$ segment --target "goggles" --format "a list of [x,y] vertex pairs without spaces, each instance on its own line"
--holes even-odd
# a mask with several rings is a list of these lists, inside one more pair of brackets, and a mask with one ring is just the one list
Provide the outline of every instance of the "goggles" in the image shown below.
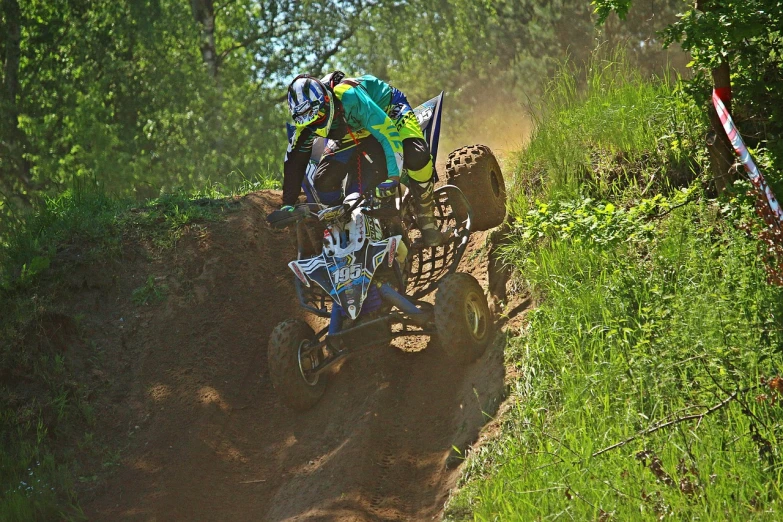
[[292,117],[296,126],[300,128],[309,127],[313,128],[316,134],[322,137],[326,137],[329,131],[331,120],[327,111],[328,106],[324,105],[320,107],[314,106],[308,102],[304,102],[302,108],[297,108]]
[[292,115],[292,118],[296,126],[306,126],[322,118],[326,117],[325,111],[321,110],[319,112],[319,106],[313,104],[309,101],[305,101],[296,107]]

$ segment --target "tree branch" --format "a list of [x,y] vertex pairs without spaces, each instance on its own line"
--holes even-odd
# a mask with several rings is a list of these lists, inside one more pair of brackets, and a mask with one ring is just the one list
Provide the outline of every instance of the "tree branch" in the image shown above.
[[[305,70],[315,72],[320,71],[325,65],[328,60],[338,52],[343,43],[352,37],[355,31],[355,27],[350,27],[337,41],[332,47],[320,56],[312,63],[305,67]],[[287,92],[275,98],[275,102],[284,102],[287,98]]]
[[623,446],[635,440],[640,437],[648,435],[680,423],[692,420],[700,420],[705,417],[724,407],[728,404],[737,399],[739,392],[733,392],[729,397],[705,411],[699,414],[695,414],[677,418],[673,420],[655,425],[640,432],[635,435],[617,443],[593,453],[591,457],[596,457],[607,452]]
[[274,27],[270,26],[268,30],[264,31],[263,33],[255,34],[246,38],[225,50],[220,53],[218,58],[221,63],[228,55],[237,50],[244,48],[257,42],[260,40],[271,37],[274,32]]
[[696,198],[692,199],[688,199],[682,203],[675,205],[671,207],[667,210],[663,212],[656,214],[652,216],[648,216],[646,220],[650,221],[661,218],[672,212],[674,210],[680,208],[696,201]]
[[[246,47],[266,38],[270,38],[275,34],[278,27],[276,23],[276,19],[280,11],[279,10],[277,2],[271,2],[272,5],[267,9],[264,10],[264,21],[268,23],[267,29],[260,33],[255,33],[245,38],[238,43],[221,52],[218,57],[218,61],[221,62],[230,54],[235,51]],[[292,18],[288,18],[281,24],[285,26],[292,24]],[[282,34],[288,31],[281,31]]]
[[320,71],[325,65],[328,60],[338,52],[340,48],[346,41],[352,37],[355,32],[355,27],[351,26],[337,41],[333,46],[319,57],[313,63],[308,66],[308,69],[312,71]]

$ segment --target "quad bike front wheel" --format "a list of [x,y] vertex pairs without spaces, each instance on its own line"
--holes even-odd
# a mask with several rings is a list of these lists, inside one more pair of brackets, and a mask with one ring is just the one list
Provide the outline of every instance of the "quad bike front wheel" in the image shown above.
[[471,145],[456,150],[450,153],[447,160],[446,169],[447,183],[457,186],[463,193],[467,199],[473,211],[472,231],[488,230],[500,225],[504,220],[506,213],[506,191],[504,179],[498,162],[489,147],[482,145]]
[[477,280],[469,274],[455,273],[442,280],[437,290],[434,311],[436,330],[442,347],[447,354],[459,361],[467,364],[479,358],[484,352],[492,339],[493,325],[485,295]]
[[315,335],[311,327],[301,320],[295,319],[289,319],[279,324],[271,334],[268,347],[268,367],[273,386],[280,395],[284,404],[293,409],[302,411],[310,408],[318,402],[324,393],[327,379],[325,374],[309,377],[305,377],[305,370],[311,369],[319,363],[321,355],[320,349],[314,352],[308,351],[309,346],[315,343]]

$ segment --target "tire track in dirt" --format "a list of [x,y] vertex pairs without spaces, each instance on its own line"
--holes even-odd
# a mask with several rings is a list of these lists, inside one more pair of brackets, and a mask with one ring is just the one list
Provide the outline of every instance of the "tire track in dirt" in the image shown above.
[[[127,423],[127,430],[113,430],[114,444],[122,449],[120,467],[106,479],[82,491],[83,505],[89,520],[349,520],[428,520],[438,516],[458,475],[451,447],[465,448],[477,437],[479,429],[497,409],[505,388],[501,339],[475,364],[460,367],[434,345],[413,354],[387,347],[368,350],[347,361],[330,381],[322,401],[310,411],[298,414],[281,405],[270,383],[266,368],[266,342],[276,323],[300,315],[286,263],[295,256],[291,236],[267,229],[263,216],[280,201],[278,193],[257,193],[244,198],[240,210],[223,222],[210,225],[206,237],[180,244],[175,253],[155,266],[139,265],[128,273],[166,272],[172,293],[165,303],[141,313],[129,306],[124,331],[124,357],[132,360],[124,379],[130,384],[124,402],[132,406],[116,424]],[[467,270],[486,282],[475,256],[466,261]]]

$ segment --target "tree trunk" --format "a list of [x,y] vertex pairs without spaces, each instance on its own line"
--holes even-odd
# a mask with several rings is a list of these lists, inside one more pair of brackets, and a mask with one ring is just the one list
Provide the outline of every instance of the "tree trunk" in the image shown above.
[[201,51],[203,59],[208,68],[209,73],[212,78],[216,78],[218,73],[218,58],[216,50],[215,38],[214,34],[215,28],[215,20],[213,0],[191,0],[192,13],[196,21],[202,25],[202,36]]
[[[717,193],[722,193],[730,186],[736,178],[736,172],[734,168],[735,156],[730,142],[724,130],[718,115],[710,100],[708,112],[712,128],[711,136],[715,139],[708,139],[708,150],[710,158],[711,170],[715,181]],[[729,62],[725,58],[718,67],[712,70],[713,85],[716,92],[723,102],[727,109],[731,114],[731,87]],[[711,10],[713,5],[710,0],[696,0],[696,9],[703,11]]]
[[[19,114],[17,99],[19,95],[19,71],[21,55],[21,32],[22,18],[18,0],[3,0],[0,4],[6,25],[6,40],[3,47],[4,51],[3,61],[2,90],[0,94],[0,154],[4,157],[0,164],[2,168],[2,180],[8,187],[13,188],[20,182],[27,187],[31,186],[29,161],[24,157],[27,141],[27,137],[19,126],[18,118]],[[26,202],[30,201],[24,194],[18,193],[19,197]]]
[[3,76],[4,98],[8,101],[15,100],[18,89],[18,71],[21,53],[21,13],[17,0],[3,0],[2,5],[4,17],[7,25],[7,38],[4,47],[5,51],[3,70]]

